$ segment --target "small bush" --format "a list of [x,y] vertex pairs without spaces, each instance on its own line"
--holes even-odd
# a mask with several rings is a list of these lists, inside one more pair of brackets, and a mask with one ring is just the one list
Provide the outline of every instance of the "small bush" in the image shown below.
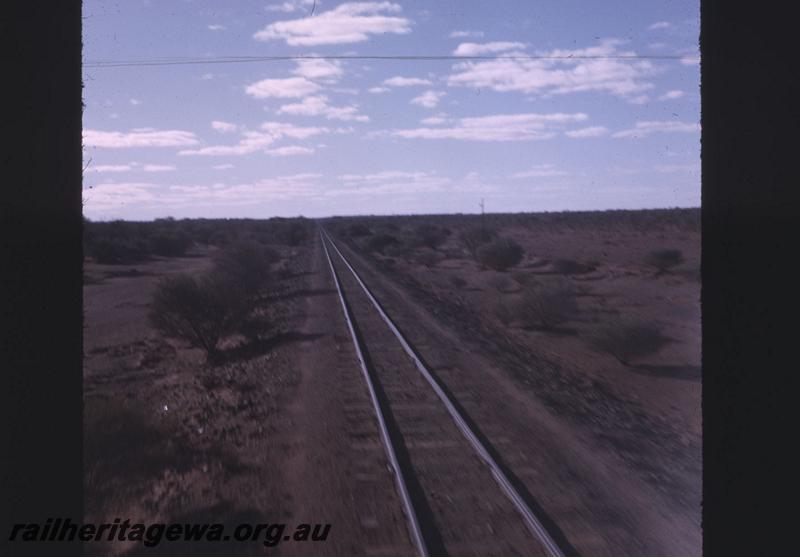
[[88,245],[88,252],[98,263],[107,264],[122,264],[140,262],[148,258],[148,253],[147,247],[144,241],[140,239],[127,238],[121,237],[104,237],[95,239]]
[[84,434],[83,438],[85,499],[89,513],[101,513],[110,501],[117,500],[121,492],[130,495],[132,488],[155,481],[167,469],[183,469],[189,465],[191,457],[180,434],[179,423],[173,412],[157,413],[155,408],[146,409],[124,400],[109,400],[90,397],[84,402]]
[[492,230],[481,227],[475,227],[463,231],[459,236],[462,243],[465,246],[469,253],[475,256],[479,247],[492,241],[496,237],[496,233]]
[[208,238],[208,244],[219,247],[223,247],[229,244],[232,240],[231,236],[227,231],[217,230],[211,234]]
[[357,223],[349,226],[346,230],[347,234],[352,237],[362,237],[371,235],[372,233],[369,227],[362,223]]
[[181,231],[166,231],[155,233],[149,240],[150,249],[153,254],[168,257],[178,257],[184,255],[193,242],[189,235]]
[[277,236],[280,242],[287,246],[294,247],[306,244],[311,237],[311,231],[305,219],[294,219],[284,223],[279,227]]
[[681,251],[676,249],[661,249],[652,251],[646,256],[645,261],[646,264],[657,269],[657,274],[662,274],[667,272],[684,261],[684,259]]
[[270,279],[271,265],[280,259],[279,255],[273,250],[251,239],[245,239],[233,242],[216,255],[215,262],[217,270],[229,276],[232,282],[240,287],[249,298],[257,295],[259,291]]
[[497,238],[490,243],[481,246],[477,249],[476,256],[477,261],[482,265],[498,271],[503,271],[521,262],[523,255],[523,250],[514,240],[507,238]]
[[387,247],[392,246],[400,247],[401,243],[396,237],[388,234],[378,234],[370,237],[366,243],[366,247],[368,251],[384,254]]
[[631,366],[630,361],[654,353],[664,346],[668,341],[663,335],[660,327],[652,323],[646,323],[629,319],[615,319],[594,331],[590,338],[591,345],[596,349],[614,356],[619,362],[626,366]]
[[524,327],[551,329],[563,323],[575,315],[578,309],[574,289],[569,281],[564,279],[544,282],[530,282],[524,286],[515,308],[515,315]]
[[149,316],[153,325],[167,335],[188,341],[193,346],[203,348],[211,360],[220,355],[217,346],[219,341],[225,336],[234,332],[247,316],[248,300],[243,294],[242,290],[225,275],[216,271],[196,278],[188,275],[180,275],[166,278],[160,282],[154,293]]
[[438,226],[429,224],[421,224],[414,229],[413,244],[418,247],[426,247],[434,250],[444,243],[449,234],[448,230]]

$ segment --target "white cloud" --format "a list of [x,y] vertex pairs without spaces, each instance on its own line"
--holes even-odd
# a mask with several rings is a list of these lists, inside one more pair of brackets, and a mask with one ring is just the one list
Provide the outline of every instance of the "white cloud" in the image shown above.
[[235,168],[235,165],[227,163],[226,164],[214,165],[212,168],[216,170],[225,170]]
[[149,172],[163,172],[174,171],[177,167],[170,165],[161,165],[147,164],[142,167],[142,171]]
[[225,30],[226,28],[225,26],[218,24],[208,24],[207,28],[212,31],[216,31]]
[[149,147],[170,147],[195,145],[199,143],[194,133],[180,130],[168,130],[160,131],[148,128],[127,132],[105,131],[86,129],[83,133],[83,142],[85,147],[118,148]]
[[684,92],[680,90],[671,90],[658,97],[659,100],[667,100],[676,99],[680,98],[684,96]]
[[664,21],[660,21],[655,23],[654,23],[649,26],[648,27],[649,30],[658,30],[670,28],[673,26],[668,22]]
[[674,121],[645,121],[636,123],[634,129],[622,130],[611,135],[615,138],[640,138],[648,136],[654,133],[673,133],[677,132],[688,133],[700,132],[700,123],[689,123]]
[[457,48],[454,50],[453,55],[458,56],[476,56],[493,53],[525,48],[526,44],[518,42],[492,42],[480,44],[467,42],[459,44]]
[[373,94],[377,94],[384,93],[390,91],[390,89],[385,87],[373,87],[368,89],[368,93],[369,92]]
[[130,171],[133,168],[129,165],[95,165],[97,166],[90,165],[84,172],[101,173],[114,172],[114,173]]
[[284,137],[288,137],[294,139],[304,139],[318,135],[332,132],[328,127],[304,127],[286,123],[276,122],[265,122],[259,127],[263,130],[271,134],[277,139]]
[[128,205],[145,203],[155,201],[157,197],[154,190],[158,187],[154,184],[146,183],[103,183],[84,190],[84,208],[90,211],[105,212],[123,208]]
[[428,90],[410,101],[411,104],[415,104],[427,108],[433,108],[437,106],[441,99],[446,93],[439,91]]
[[238,156],[250,154],[264,150],[275,142],[283,138],[302,139],[325,133],[330,133],[330,129],[323,127],[303,127],[285,123],[275,122],[266,122],[261,125],[261,131],[243,131],[242,138],[234,145],[227,145],[209,146],[197,149],[179,151],[178,155],[223,156]]
[[428,117],[421,120],[422,125],[437,125],[442,124],[446,122],[445,118],[441,116],[435,116],[431,117]]
[[449,38],[479,38],[484,36],[484,32],[480,31],[455,30],[449,34]]
[[334,81],[343,75],[343,71],[340,62],[336,60],[329,61],[319,58],[311,58],[307,59],[296,60],[297,66],[291,73],[309,79],[322,79]]
[[[644,79],[658,71],[648,60],[625,60],[614,57],[635,55],[633,52],[624,52],[617,49],[619,41],[607,38],[597,46],[575,50],[556,50],[542,54],[559,59],[500,59],[485,61],[472,61],[460,62],[454,66],[455,72],[448,77],[448,84],[452,86],[463,86],[481,89],[490,89],[500,92],[517,92],[547,96],[587,91],[608,93],[630,100],[635,99],[654,85]],[[581,59],[577,57],[601,57],[593,59]]]
[[337,177],[344,186],[338,190],[326,192],[330,195],[355,194],[368,194],[366,195],[397,193],[427,193],[444,189],[451,184],[450,178],[439,176],[434,172],[413,172],[392,170],[368,174],[345,174]]
[[271,12],[277,12],[290,13],[298,10],[302,7],[312,7],[316,0],[295,0],[293,1],[286,1],[280,4],[270,5],[265,8],[266,11]]
[[390,15],[403,11],[400,5],[386,1],[380,2],[349,2],[341,4],[333,9],[319,13],[314,16],[275,22],[268,25],[253,35],[258,41],[285,40],[290,46],[312,46],[330,44],[344,44],[362,42],[368,40],[370,34],[404,34],[410,32],[410,21],[406,18]]
[[205,73],[200,76],[200,79],[205,80],[211,80],[215,77],[213,73]]
[[551,164],[543,164],[539,165],[536,165],[527,171],[517,172],[510,175],[510,178],[516,179],[520,179],[540,177],[551,177],[567,175],[567,172],[556,168]]
[[150,183],[103,183],[84,190],[85,208],[89,214],[113,214],[123,209],[129,210],[131,206],[147,208],[221,206],[246,206],[266,201],[291,199],[320,195],[319,174],[306,173],[258,180],[253,182],[238,184],[184,185],[166,185]]
[[137,99],[133,98],[132,97],[129,101],[131,105],[136,106],[141,104],[141,101]]
[[585,138],[598,137],[607,134],[608,132],[607,128],[600,126],[593,126],[569,131],[565,132],[565,136],[572,138]]
[[431,81],[427,79],[419,78],[411,78],[399,76],[394,76],[383,81],[383,84],[392,87],[404,87],[411,86],[430,85]]
[[551,129],[567,123],[584,121],[588,118],[586,114],[580,113],[567,114],[563,113],[544,114],[528,113],[521,114],[509,114],[464,118],[459,119],[456,125],[450,127],[405,129],[392,131],[390,135],[407,138],[444,139],[454,139],[472,141],[515,141],[547,139],[556,135]]
[[256,98],[268,98],[272,97],[285,98],[299,98],[314,93],[320,89],[319,85],[303,77],[291,77],[293,78],[273,79],[265,79],[252,84],[246,87],[246,93]]
[[238,126],[234,124],[222,121],[212,121],[211,125],[213,129],[222,133],[228,133],[236,131],[238,128]]
[[689,55],[681,58],[680,63],[684,65],[700,65],[700,55]]
[[324,116],[329,119],[364,122],[369,121],[369,117],[358,113],[358,108],[352,105],[339,107],[329,105],[327,96],[323,95],[306,97],[300,102],[281,106],[277,112],[281,114],[289,114],[311,116]]
[[265,153],[271,156],[287,156],[302,155],[311,154],[315,152],[314,148],[310,148],[301,146],[286,146],[278,148],[265,150]]

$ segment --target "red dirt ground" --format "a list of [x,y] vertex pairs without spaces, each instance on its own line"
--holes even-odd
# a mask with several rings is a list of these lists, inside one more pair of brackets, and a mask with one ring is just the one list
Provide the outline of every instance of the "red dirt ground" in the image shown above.
[[[488,224],[521,243],[526,258],[507,274],[483,269],[462,251],[458,231],[475,223],[466,217],[432,221],[452,229],[432,268],[416,262],[415,251],[387,256],[368,253],[358,239],[346,243],[356,249],[346,251],[385,306],[575,549],[583,555],[700,555],[700,389],[699,230],[685,219],[657,218],[642,224],[635,219],[538,221],[492,216]],[[285,543],[266,549],[258,543],[233,547],[238,554],[319,555],[413,555],[413,549],[371,408],[319,241],[280,249],[284,271],[268,291],[263,305],[275,326],[266,342],[243,348],[230,338],[226,363],[211,366],[201,351],[162,336],[147,323],[148,302],[159,278],[176,272],[201,272],[211,266],[208,249],[199,250],[194,256],[129,265],[86,264],[85,307],[85,385],[86,519],[101,522],[120,517],[144,521],[332,523],[327,542]],[[556,333],[504,325],[497,316],[498,299],[513,300],[518,284],[508,275],[520,272],[546,276],[555,257],[596,262],[596,271],[568,278],[579,290],[579,314]],[[617,313],[657,322],[671,341],[661,350],[627,368],[586,341],[593,328]],[[668,247],[681,249],[686,261],[672,272],[658,276],[641,261],[650,250]],[[232,548],[163,543],[148,554],[191,555],[229,554]],[[400,237],[426,217],[359,220]],[[144,549],[118,543],[86,545],[92,555],[137,555]],[[335,237],[345,240],[343,220],[325,224]],[[451,277],[459,276],[466,284],[455,287]]]

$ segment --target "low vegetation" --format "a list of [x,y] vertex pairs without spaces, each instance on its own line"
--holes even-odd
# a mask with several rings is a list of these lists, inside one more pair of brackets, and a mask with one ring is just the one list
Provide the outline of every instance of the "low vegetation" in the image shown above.
[[496,238],[496,234],[493,230],[483,227],[471,227],[463,231],[459,236],[461,242],[470,254],[474,257],[480,247],[490,242]]
[[391,246],[401,246],[402,242],[395,236],[389,234],[381,233],[370,236],[366,243],[366,247],[368,251],[382,254],[386,253],[387,248]]
[[188,255],[195,244],[224,248],[241,240],[252,239],[264,244],[281,245],[295,247],[307,244],[313,235],[313,222],[303,218],[286,219],[277,218],[261,221],[246,219],[181,219],[165,218],[147,222],[118,221],[95,222],[84,219],[84,253],[98,262],[106,264],[128,264],[146,261],[154,256],[177,257]]
[[625,366],[631,366],[632,361],[655,353],[665,345],[668,341],[657,324],[637,320],[629,318],[616,318],[593,331],[590,336],[590,343],[595,349],[611,355]]
[[659,249],[650,252],[645,259],[646,264],[656,269],[658,275],[666,273],[670,271],[675,267],[681,264],[684,260],[682,252],[676,249]]
[[140,496],[140,493],[125,493],[135,486],[146,485],[158,479],[166,468],[184,468],[191,458],[179,433],[179,426],[172,412],[159,412],[155,406],[146,409],[124,400],[87,398],[84,408],[84,485],[88,513],[99,514],[106,510],[101,508],[104,501],[123,495]]
[[191,345],[205,350],[210,361],[217,361],[220,357],[219,342],[228,336],[240,332],[251,338],[255,337],[250,317],[263,290],[271,279],[271,265],[279,259],[278,254],[273,250],[252,239],[235,241],[215,256],[215,267],[209,272],[196,276],[183,274],[163,279],[155,289],[149,316],[152,324],[168,336],[185,340]]
[[163,279],[158,286],[154,294],[150,312],[151,323],[166,335],[188,341],[191,345],[205,350],[210,360],[216,360],[219,356],[218,343],[225,336],[237,331],[244,322],[247,311],[247,299],[227,275],[217,272],[213,272],[196,277],[185,275],[180,275]]
[[522,291],[514,306],[514,314],[518,321],[526,328],[554,329],[574,316],[578,310],[574,288],[568,280],[550,280],[530,281],[523,286]]
[[520,263],[523,257],[523,251],[520,245],[510,238],[505,238],[499,237],[477,248],[476,255],[476,259],[481,265],[497,271],[504,271]]
[[414,247],[423,247],[435,250],[439,248],[447,239],[450,234],[450,230],[436,225],[423,223],[415,227],[411,241]]

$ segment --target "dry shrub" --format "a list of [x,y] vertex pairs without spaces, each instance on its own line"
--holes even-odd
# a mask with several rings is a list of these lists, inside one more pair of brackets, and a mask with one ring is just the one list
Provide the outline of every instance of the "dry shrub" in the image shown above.
[[369,227],[362,223],[355,223],[347,227],[346,232],[349,236],[354,237],[362,237],[371,235],[372,233]]
[[447,229],[431,224],[419,224],[414,230],[412,241],[414,246],[426,247],[434,250],[444,243],[450,233]]
[[217,272],[212,272],[201,276],[179,275],[163,279],[158,285],[154,293],[149,316],[152,324],[166,335],[188,341],[193,346],[203,348],[211,361],[220,355],[217,345],[222,338],[234,332],[244,321],[247,315],[249,301],[242,289],[225,274]]
[[188,464],[189,455],[180,435],[178,420],[173,411],[160,412],[157,407],[146,409],[127,401],[87,398],[84,407],[84,484],[88,512],[103,512],[102,507],[112,498],[117,498],[134,486],[157,479],[166,468],[179,469]]
[[489,243],[481,246],[477,249],[476,256],[477,261],[482,265],[498,271],[504,271],[509,268],[516,265],[522,261],[523,251],[521,247],[513,240],[509,238],[497,238]]
[[518,320],[524,327],[552,329],[563,323],[575,315],[578,310],[574,288],[568,280],[564,279],[559,280],[531,281],[524,285],[521,293],[515,305],[514,312]]
[[135,238],[128,238],[104,237],[92,241],[87,247],[87,251],[98,263],[107,264],[121,264],[141,262],[148,258],[147,245],[144,240]]
[[645,258],[645,263],[650,266],[655,267],[658,275],[668,272],[674,267],[684,262],[684,259],[681,251],[677,249],[658,249],[650,252]]
[[377,234],[370,237],[366,244],[367,251],[384,254],[386,249],[391,246],[401,248],[401,241],[396,237],[389,234]]
[[416,263],[420,264],[428,268],[435,266],[442,259],[439,254],[431,249],[427,248],[423,248],[416,254],[414,258]]
[[471,255],[475,256],[479,247],[492,241],[496,237],[496,233],[492,230],[482,227],[474,227],[463,231],[459,236],[462,243]]
[[653,354],[663,347],[668,341],[657,324],[626,318],[617,318],[594,330],[590,337],[590,343],[595,349],[610,354],[625,366],[630,366],[632,360]]
[[216,269],[230,278],[231,282],[238,285],[248,297],[253,297],[257,296],[261,288],[270,281],[272,264],[280,260],[278,253],[271,249],[251,239],[245,239],[236,241],[219,252],[215,258]]
[[157,255],[168,257],[178,257],[183,256],[192,245],[192,238],[185,232],[181,230],[165,230],[155,232],[149,239],[149,243],[151,252]]

